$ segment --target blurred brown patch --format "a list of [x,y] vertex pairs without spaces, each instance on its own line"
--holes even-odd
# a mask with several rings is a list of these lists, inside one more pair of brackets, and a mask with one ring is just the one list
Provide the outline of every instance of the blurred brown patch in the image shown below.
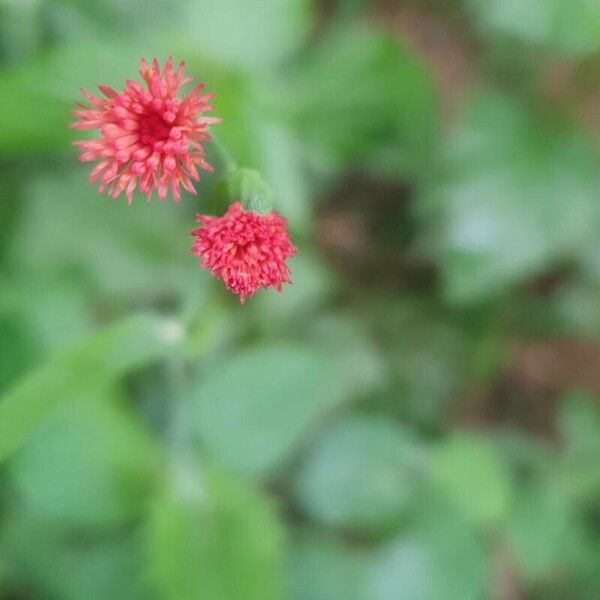
[[[448,123],[459,113],[466,92],[481,82],[478,66],[483,50],[468,32],[459,12],[450,6],[444,6],[440,3],[405,1],[383,1],[378,2],[375,17],[376,23],[402,40],[410,50],[423,59],[433,77],[439,93],[442,115]],[[555,56],[549,56],[540,73],[536,86],[548,102],[563,107],[581,121],[582,125],[600,143],[600,58],[596,57],[580,62],[565,59]]]
[[518,569],[511,552],[504,542],[497,540],[492,555],[490,586],[490,600],[525,600],[525,596],[520,579]]
[[583,64],[565,60],[553,59],[541,72],[539,86],[548,101],[572,111],[598,143],[600,142],[600,65],[592,61]]
[[454,14],[438,14],[440,10],[438,5],[437,13],[422,4],[418,5],[408,2],[395,3],[385,2],[380,5],[375,17],[378,24],[402,40],[410,50],[423,59],[434,79],[441,101],[442,115],[446,121],[451,120],[459,111],[465,93],[478,79],[475,64],[479,51],[463,33],[460,23],[454,20]]
[[561,338],[550,340],[531,342],[522,341],[516,343],[508,367],[493,386],[487,389],[473,389],[460,404],[457,417],[460,422],[472,425],[510,423],[552,438],[556,434],[555,419],[556,407],[563,393],[573,390],[582,390],[600,396],[600,342],[574,338]]
[[322,200],[315,220],[317,245],[326,258],[339,272],[361,284],[422,288],[431,286],[435,276],[433,266],[411,255],[408,249],[415,229],[410,212],[411,191],[408,186],[359,172],[351,172],[342,178],[326,198]]
[[534,298],[541,298],[550,296],[561,288],[572,274],[574,266],[566,262],[563,264],[559,264],[554,266],[545,272],[527,282],[523,285],[524,290],[527,295]]
[[546,390],[551,396],[573,389],[581,389],[600,395],[600,342],[571,338],[524,344],[518,349],[512,370],[513,375],[521,384],[527,392],[534,392],[538,390]]

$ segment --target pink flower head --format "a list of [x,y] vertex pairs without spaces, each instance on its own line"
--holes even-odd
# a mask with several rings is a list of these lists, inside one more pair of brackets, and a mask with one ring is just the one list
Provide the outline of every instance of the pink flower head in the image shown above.
[[280,293],[283,283],[291,283],[289,278],[290,272],[286,262],[298,250],[291,244],[287,229],[287,221],[277,213],[273,211],[263,215],[245,210],[240,202],[234,202],[221,218],[198,214],[196,219],[203,225],[191,233],[196,238],[191,251],[201,259],[201,266],[211,270],[213,276],[221,278],[228,289],[239,296],[242,303],[256,292],[259,287],[274,287]]
[[124,191],[129,203],[133,202],[133,191],[138,187],[149,198],[156,187],[160,200],[165,200],[170,187],[176,203],[180,200],[180,185],[191,194],[196,193],[191,180],[200,180],[197,167],[212,172],[212,167],[206,162],[201,142],[212,140],[207,131],[209,125],[220,122],[219,118],[198,116],[214,108],[209,104],[213,94],[201,94],[205,84],[199,84],[180,100],[177,96],[178,88],[193,79],[184,75],[184,62],[174,72],[172,58],[169,57],[162,71],[156,58],[149,66],[144,59],[140,60],[140,73],[148,89],[136,81],[127,80],[124,90],[119,93],[109,86],[99,85],[99,89],[105,97],[96,97],[83,88],[83,94],[91,106],[77,102],[78,109],[72,113],[79,119],[71,127],[82,130],[100,129],[100,139],[75,142],[80,149],[80,161],[98,161],[90,175],[90,182],[100,181],[99,192],[107,191],[114,198]]

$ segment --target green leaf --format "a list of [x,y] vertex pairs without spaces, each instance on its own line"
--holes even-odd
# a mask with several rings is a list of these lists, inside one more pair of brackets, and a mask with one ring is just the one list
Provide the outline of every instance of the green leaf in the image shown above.
[[290,551],[289,567],[290,573],[290,596],[292,600],[368,600],[366,581],[368,569],[369,554],[348,548],[333,539],[324,538],[313,535],[302,534],[295,539]]
[[63,154],[69,147],[68,142],[76,136],[67,126],[73,120],[69,113],[74,106],[74,101],[80,99],[79,88],[84,87],[93,88],[99,83],[120,83],[137,71],[138,52],[118,44],[103,44],[96,42],[93,46],[89,42],[62,48],[27,64],[24,68],[0,71],[0,155],[23,153],[58,151]]
[[553,573],[564,561],[564,553],[568,539],[569,529],[573,527],[571,520],[569,503],[563,491],[557,486],[547,482],[537,481],[533,485],[527,486],[517,495],[507,528],[509,546],[524,576],[529,580],[538,580]]
[[572,498],[584,503],[594,503],[600,492],[600,464],[598,460],[600,453],[600,411],[595,397],[584,393],[572,392],[565,397],[559,412],[558,419],[559,428],[562,439],[562,476],[564,484],[569,490]]
[[[584,280],[574,285],[568,285],[557,291],[551,300],[551,309],[555,310],[551,314],[553,327],[557,329],[562,328],[560,333],[600,339],[600,315],[597,307],[600,303],[600,286],[596,284],[591,284]],[[600,265],[600,260],[594,258],[594,263]],[[551,330],[552,326],[550,324],[545,331]],[[600,278],[596,277],[599,282]]]
[[0,460],[20,446],[35,429],[59,406],[73,400],[84,401],[99,394],[112,382],[125,373],[156,360],[170,353],[182,334],[177,324],[165,319],[151,316],[138,316],[121,321],[87,339],[68,352],[56,357],[27,376],[0,399]]
[[433,484],[440,494],[444,495],[472,523],[484,526],[495,525],[506,516],[511,496],[511,483],[507,469],[498,450],[490,440],[482,436],[466,433],[455,433],[435,451],[431,459],[431,476]]
[[189,285],[191,274],[197,274],[197,263],[187,253],[191,243],[189,228],[194,219],[171,202],[149,204],[144,200],[136,201],[125,211],[122,202],[114,202],[98,196],[94,187],[86,183],[87,167],[68,167],[59,163],[53,173],[46,169],[37,171],[24,186],[26,200],[8,252],[9,264],[25,278],[37,281],[52,281],[69,277],[83,288],[104,296],[105,302],[134,304],[146,303],[156,298],[172,297]]
[[426,427],[440,427],[449,408],[459,390],[468,368],[469,353],[465,332],[441,313],[440,309],[422,298],[405,298],[385,297],[370,305],[370,313],[374,317],[377,328],[377,337],[381,340],[387,360],[387,368],[391,382],[387,393],[390,410],[408,420]]
[[38,0],[26,2],[3,2],[0,6],[0,48],[4,60],[15,61],[21,61],[34,55],[41,45],[42,37],[40,12],[42,8],[42,2]]
[[[311,314],[306,325],[303,329],[307,339],[312,345],[330,353],[341,384],[347,389],[346,395],[350,398],[357,398],[368,393],[383,389],[388,381],[388,374],[384,366],[384,357],[367,328],[363,323],[357,321],[353,315],[338,312],[334,314],[315,315]],[[297,283],[302,286],[302,281]]]
[[486,596],[488,567],[484,549],[472,530],[450,506],[437,500],[424,502],[420,521],[412,532],[393,541],[381,549],[373,562],[369,579],[369,600],[395,600],[400,597],[412,600],[478,600]]
[[115,600],[147,600],[154,597],[150,595],[142,579],[142,567],[140,547],[135,538],[128,533],[122,533],[118,538],[110,535],[103,535],[98,539],[66,534],[62,527],[34,517],[31,513],[20,511],[11,514],[9,519],[3,524],[0,540],[0,548],[8,566],[7,577],[9,589],[20,590],[27,588],[37,598],[60,598],[66,600],[101,600],[108,598]]
[[563,440],[564,452],[574,462],[596,462],[600,454],[600,410],[597,405],[597,399],[591,395],[572,392],[564,398],[559,414],[559,426]]
[[577,259],[597,236],[600,207],[597,196],[600,180],[597,155],[590,142],[579,132],[566,128],[558,128],[556,124],[527,112],[510,100],[496,95],[483,95],[468,106],[464,124],[452,139],[445,157],[444,173],[429,198],[419,201],[425,226],[432,229],[435,257],[440,262],[447,297],[456,302],[478,301],[503,292],[512,286],[561,261]]
[[12,298],[13,294],[1,294],[0,301],[0,339],[4,341],[0,345],[0,351],[2,351],[2,359],[0,363],[0,392],[2,392],[18,378],[36,363],[40,356],[40,349],[30,328],[30,324],[25,322],[19,306]]
[[277,0],[220,0],[216,2],[209,0],[197,0],[189,3],[184,13],[184,18],[177,34],[192,39],[195,47],[199,48],[204,54],[223,64],[250,70],[264,69],[276,66],[283,62],[288,55],[299,46],[309,32],[312,12],[310,0],[291,0],[284,2]]
[[239,481],[228,478],[215,471],[198,471],[191,467],[179,464],[174,485],[155,501],[151,511],[147,535],[147,547],[149,576],[163,600],[278,600],[282,595],[281,565],[281,530],[268,502],[256,492]]
[[383,418],[367,417],[355,417],[342,422],[313,442],[301,468],[295,487],[300,505],[312,517],[333,526],[380,531],[390,528],[414,501],[418,487],[417,473],[421,458],[419,447],[407,430]]
[[97,402],[64,407],[49,418],[31,437],[27,444],[9,463],[9,472],[23,506],[34,515],[64,524],[80,526],[118,525],[138,514],[157,468],[158,450],[136,420],[131,416],[109,404],[103,398]]
[[283,85],[272,92],[273,111],[285,110],[284,115],[293,125],[297,135],[306,145],[308,154],[320,168],[342,167],[369,159],[369,164],[378,170],[411,175],[423,174],[425,167],[429,170],[437,124],[433,86],[424,67],[393,39],[376,33],[365,27],[340,27],[328,33],[319,44],[304,57],[297,68],[288,70]]
[[436,574],[429,551],[418,540],[402,539],[387,546],[378,556],[372,568],[371,582],[369,586],[370,592],[369,598],[373,600],[395,600],[401,591],[403,596],[412,600],[436,600],[435,584],[431,576]]
[[91,332],[93,325],[92,315],[84,291],[67,278],[61,279],[54,277],[49,280],[40,277],[33,280],[26,278],[13,280],[0,292],[0,318],[6,319],[7,324],[11,323],[13,327],[21,329],[22,333],[15,335],[16,340],[20,334],[28,338],[34,347],[29,350],[34,358],[44,357],[50,353],[68,348]]
[[52,31],[53,38],[61,38],[85,43],[91,38],[105,37],[106,33],[136,41],[156,37],[158,31],[180,26],[185,15],[182,8],[194,0],[182,0],[176,6],[169,0],[152,0],[144,4],[141,11],[139,0],[100,0],[90,3],[79,0],[60,0],[51,4],[51,10],[47,10]]
[[242,473],[258,475],[271,473],[283,465],[297,445],[307,434],[313,425],[341,400],[342,383],[338,381],[328,356],[315,349],[298,345],[275,344],[267,347],[260,346],[244,351],[204,376],[190,399],[190,427],[217,461]]
[[474,17],[476,23],[487,37],[492,33],[511,42],[517,41],[527,45],[536,45],[542,48],[577,57],[592,53],[600,49],[600,7],[596,2],[588,0],[507,0],[501,4],[491,0],[465,0],[465,5]]

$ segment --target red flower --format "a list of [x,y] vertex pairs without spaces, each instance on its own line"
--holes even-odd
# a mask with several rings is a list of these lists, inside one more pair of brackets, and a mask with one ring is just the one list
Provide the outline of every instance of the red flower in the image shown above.
[[201,94],[205,84],[200,84],[181,100],[177,98],[178,88],[193,78],[184,76],[184,62],[173,72],[173,58],[169,57],[162,72],[156,58],[149,67],[144,58],[140,62],[140,73],[147,86],[147,90],[136,81],[127,80],[124,90],[119,93],[110,87],[102,85],[97,86],[105,97],[96,97],[83,88],[83,94],[92,107],[77,102],[78,109],[73,113],[78,119],[71,127],[82,130],[100,129],[100,139],[75,142],[80,149],[80,161],[99,161],[91,172],[90,182],[100,181],[99,193],[107,189],[114,199],[123,191],[131,204],[136,186],[149,198],[156,187],[160,200],[166,200],[169,187],[176,202],[180,200],[180,184],[190,193],[196,193],[191,180],[199,181],[197,166],[209,172],[213,168],[206,162],[201,142],[212,139],[207,130],[209,125],[220,122],[218,118],[197,116],[214,108],[208,104],[213,94]]
[[191,251],[201,259],[201,267],[210,269],[213,275],[222,279],[228,289],[239,296],[242,304],[247,297],[252,296],[259,287],[274,287],[280,293],[283,283],[291,283],[289,278],[290,272],[286,262],[297,250],[291,243],[287,230],[287,221],[274,211],[263,215],[244,210],[240,202],[234,202],[222,217],[215,217],[204,215],[197,215],[197,220],[203,225],[191,233],[196,239]]

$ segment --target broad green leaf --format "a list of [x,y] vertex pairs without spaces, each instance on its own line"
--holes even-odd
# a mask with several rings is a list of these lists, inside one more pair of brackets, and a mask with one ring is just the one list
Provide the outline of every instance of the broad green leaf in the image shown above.
[[559,426],[561,431],[564,451],[568,458],[574,462],[597,462],[600,455],[600,409],[597,405],[597,398],[583,393],[570,393],[564,398],[559,414]]
[[435,232],[435,257],[440,263],[447,297],[456,302],[476,301],[504,292],[516,284],[562,261],[578,259],[594,239],[597,245],[600,210],[597,194],[600,184],[600,173],[598,157],[589,140],[580,132],[560,127],[554,122],[529,113],[508,98],[484,94],[469,104],[462,128],[453,135],[444,159],[445,169],[430,197],[421,199],[419,207],[424,219],[424,224]]
[[600,463],[598,459],[600,455],[600,409],[597,405],[597,399],[592,395],[572,392],[565,397],[558,416],[558,424],[562,439],[562,457],[561,472],[563,483],[569,490],[572,499],[576,499],[584,505],[594,502],[600,493]]
[[538,580],[553,573],[563,562],[569,530],[572,526],[569,503],[562,489],[558,486],[542,481],[535,481],[533,485],[524,488],[516,497],[507,528],[509,547],[518,564],[520,570],[528,580]]
[[443,502],[436,500],[425,502],[422,508],[420,521],[410,533],[391,542],[380,550],[372,564],[369,582],[369,600],[395,600],[399,598],[414,600],[479,600],[487,596],[488,582],[488,566],[483,547],[467,523]]
[[187,3],[184,13],[184,18],[178,34],[190,38],[194,46],[204,54],[223,64],[250,70],[258,70],[276,66],[282,63],[286,57],[300,45],[309,31],[311,23],[311,0],[246,0],[242,2],[235,0],[194,0]]
[[333,539],[307,534],[302,534],[296,538],[290,548],[288,568],[290,572],[290,600],[368,600],[366,581],[370,556],[367,552],[354,550],[345,546]]
[[181,26],[185,16],[184,7],[195,0],[181,0],[175,4],[170,0],[149,0],[141,4],[139,0],[97,0],[91,3],[79,0],[45,0],[46,4],[51,5],[51,10],[47,11],[49,24],[55,37],[84,44],[91,38],[96,40],[109,34],[115,37],[127,36],[128,40],[136,42],[141,39],[157,38],[160,31]]
[[329,357],[316,349],[297,345],[276,345],[260,346],[241,352],[235,357],[204,374],[190,398],[190,427],[212,456],[223,465],[244,473],[257,475],[270,473],[282,466],[298,444],[318,421],[342,399],[343,382],[339,382]]
[[73,119],[68,113],[74,106],[74,101],[81,99],[79,91],[81,87],[95,88],[98,83],[120,84],[128,77],[136,76],[139,50],[127,49],[121,44],[104,44],[96,42],[96,44],[84,43],[65,47],[47,54],[23,67],[0,71],[0,155],[56,151],[62,154],[69,149],[69,141],[82,136],[69,130],[68,125]]
[[140,513],[142,503],[157,472],[158,450],[133,416],[126,414],[101,398],[98,402],[66,406],[51,416],[31,437],[27,444],[9,461],[9,471],[23,507],[37,516],[68,525],[83,527],[119,525]]
[[37,598],[60,598],[66,600],[104,600],[108,598],[115,600],[153,600],[142,578],[141,548],[137,540],[127,532],[122,532],[120,536],[104,535],[98,539],[66,535],[63,528],[44,520],[39,520],[29,512],[13,512],[3,526],[0,536],[0,548],[7,567],[7,587],[12,590],[28,589]]
[[498,450],[490,439],[482,436],[465,432],[452,435],[449,439],[441,444],[433,453],[430,466],[433,485],[450,502],[472,523],[485,526],[498,524],[506,515],[511,497],[511,483],[507,469]]
[[86,183],[87,167],[67,167],[59,162],[54,174],[45,169],[32,176],[24,188],[26,200],[7,255],[9,264],[23,276],[37,281],[60,280],[68,277],[118,306],[121,302],[145,304],[157,298],[173,298],[173,303],[178,301],[177,293],[183,291],[192,277],[197,275],[197,262],[187,253],[191,243],[190,231],[194,218],[181,207],[169,202],[148,204],[145,200],[136,201],[129,207],[99,196],[94,188]]
[[557,452],[550,440],[532,436],[522,429],[507,429],[500,432],[497,439],[497,447],[500,458],[510,472],[516,475],[515,481],[519,483],[519,475],[525,479],[531,476],[540,476],[545,477],[555,472],[558,460]]
[[68,128],[69,119],[67,103],[29,85],[18,76],[2,73],[0,77],[0,111],[4,116],[0,121],[0,155],[6,156],[12,153],[47,152],[68,148],[68,143],[72,136]]
[[468,339],[456,323],[443,316],[439,308],[420,298],[409,298],[385,297],[370,305],[369,309],[377,328],[377,336],[384,350],[389,376],[391,380],[387,394],[387,403],[393,411],[413,423],[418,423],[427,427],[440,427],[448,409],[458,392],[460,384],[468,368],[469,350],[467,344]]
[[384,357],[364,323],[357,319],[354,315],[340,312],[333,314],[310,317],[307,325],[303,328],[307,339],[310,343],[330,353],[341,384],[345,386],[348,397],[357,398],[363,395],[380,390],[388,383],[388,374],[384,366]]
[[[40,277],[33,280],[28,278],[9,280],[10,284],[5,286],[0,295],[0,313],[2,320],[22,330],[21,335],[29,339],[35,347],[30,350],[34,358],[43,357],[54,351],[64,350],[90,333],[93,326],[92,315],[85,292],[66,277],[64,279],[54,278],[48,280]],[[0,336],[1,340],[9,337]],[[9,356],[9,362],[14,357]]]
[[600,5],[594,0],[509,0],[499,3],[494,0],[464,0],[464,4],[474,17],[476,23],[488,39],[491,33],[511,42],[517,41],[527,45],[533,44],[545,49],[576,57],[592,53],[600,49]]
[[[567,333],[571,335],[580,335],[584,337],[600,338],[600,315],[597,308],[600,303],[600,286],[596,284],[591,285],[584,281],[578,284],[565,286],[554,295],[552,307],[555,311],[553,323],[563,327],[561,333]],[[600,260],[595,261],[600,265]]]
[[315,440],[302,464],[295,486],[300,506],[312,517],[333,526],[380,531],[393,527],[398,519],[412,505],[418,490],[418,472],[421,460],[419,446],[408,431],[388,420],[381,418],[358,416],[341,422]]
[[172,351],[182,334],[178,325],[172,321],[153,316],[137,316],[117,323],[83,341],[70,351],[56,357],[28,375],[0,398],[0,460],[20,446],[37,427],[59,406],[73,400],[84,400],[96,396],[121,375],[163,357]]
[[36,363],[40,356],[40,349],[35,340],[35,336],[32,332],[28,323],[24,322],[19,308],[12,298],[7,302],[4,296],[0,301],[0,357],[0,394],[18,378]]
[[289,70],[283,84],[273,92],[273,110],[284,110],[284,114],[293,124],[296,134],[306,145],[308,155],[319,168],[342,167],[368,159],[375,169],[411,175],[421,173],[431,156],[437,125],[433,88],[426,71],[413,56],[392,39],[374,32],[365,27],[338,27],[329,32],[318,45],[304,56],[298,67]]
[[44,0],[30,0],[22,2],[3,1],[0,5],[0,48],[4,60],[17,62],[30,57],[40,48],[42,41],[41,12]]
[[257,492],[239,481],[231,479],[215,471],[201,471],[179,464],[174,485],[155,501],[151,510],[147,534],[148,577],[157,590],[160,600],[275,600],[282,598],[281,530],[269,503]]
[[411,600],[437,600],[434,577],[435,573],[435,567],[429,549],[418,540],[400,538],[397,542],[388,545],[381,551],[374,562],[371,578],[368,587],[370,593],[368,597],[373,600],[394,600],[399,597],[405,597]]

